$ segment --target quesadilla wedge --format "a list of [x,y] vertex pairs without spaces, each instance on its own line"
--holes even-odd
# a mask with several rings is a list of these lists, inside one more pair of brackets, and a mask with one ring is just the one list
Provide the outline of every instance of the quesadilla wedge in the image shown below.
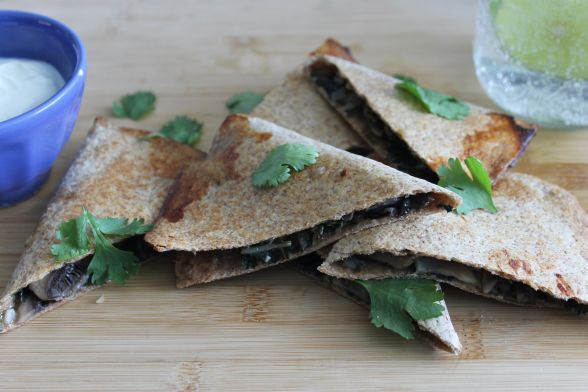
[[[372,153],[371,149],[347,123],[325,100],[316,90],[312,84],[304,74],[302,64],[286,76],[283,83],[268,92],[261,103],[253,110],[252,115],[275,123],[285,128],[293,130],[303,135],[341,149],[365,156]],[[329,38],[318,48],[310,53],[311,57],[327,54],[355,62],[350,50],[335,40]]]
[[[193,284],[251,272],[309,253],[334,241],[351,232],[376,225],[419,210],[444,213],[458,204],[460,198],[452,192],[407,175],[380,163],[313,140],[264,120],[242,115],[232,115],[225,120],[213,142],[208,158],[204,162],[187,167],[175,185],[154,228],[144,238],[159,251],[210,252],[201,255],[205,260],[184,270],[194,275],[186,279]],[[318,152],[316,163],[293,175],[283,184],[269,188],[258,188],[253,185],[252,176],[269,153],[287,144],[310,146]]]
[[456,214],[432,215],[411,214],[393,225],[385,225],[346,237],[334,245],[326,261],[319,269],[323,273],[342,278],[377,279],[402,276],[431,278],[482,296],[513,304],[546,307],[565,307],[580,312],[588,311],[588,243],[588,217],[577,201],[569,192],[529,175],[510,172],[497,182],[494,191],[494,200],[500,212],[493,214],[477,209],[462,217]]
[[[147,224],[152,223],[159,214],[169,189],[181,169],[190,161],[204,159],[204,153],[169,139],[157,138],[145,140],[149,132],[142,130],[116,127],[103,118],[97,118],[84,144],[70,167],[32,235],[25,244],[25,248],[11,279],[8,283],[0,300],[0,332],[6,332],[96,287],[89,280],[88,267],[93,249],[70,260],[57,262],[53,256],[51,246],[56,243],[56,235],[61,224],[81,214],[84,207],[98,217],[109,217],[133,219],[140,218]],[[115,242],[120,242],[119,248],[135,251],[140,261],[148,258],[155,253],[137,237],[127,238],[123,235],[116,237]]]
[[[322,273],[317,269],[323,261],[317,254],[312,254],[296,260],[292,263],[295,269],[301,272],[306,276],[338,294],[368,309],[370,308],[370,299],[369,294],[363,286],[353,280],[333,277]],[[462,347],[459,338],[454,328],[444,300],[437,301],[443,308],[443,314],[439,317],[423,320],[415,320],[414,323],[418,329],[419,335],[429,342],[432,346],[454,354],[460,354]]]
[[304,70],[317,89],[375,151],[387,160],[393,162],[393,166],[412,175],[437,183],[437,170],[451,158],[465,159],[469,156],[475,156],[483,162],[493,180],[512,167],[523,153],[536,131],[535,127],[506,115],[492,112],[470,104],[470,114],[463,120],[450,120],[425,112],[414,98],[395,88],[399,80],[361,65],[339,58],[327,55],[311,61]]

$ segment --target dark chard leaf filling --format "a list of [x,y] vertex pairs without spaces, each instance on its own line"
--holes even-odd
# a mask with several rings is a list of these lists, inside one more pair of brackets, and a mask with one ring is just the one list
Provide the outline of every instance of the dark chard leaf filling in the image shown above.
[[368,148],[356,146],[352,147],[349,147],[347,150],[348,152],[365,157],[372,153],[373,151]]
[[[5,328],[15,323],[20,323],[29,319],[55,302],[64,300],[74,296],[85,287],[91,286],[91,281],[88,269],[92,254],[76,262],[66,264],[62,267],[51,272],[39,281],[34,282],[14,294],[14,302],[13,306],[0,315],[0,331]],[[153,256],[156,252],[143,240],[143,236],[136,236],[124,240],[116,244],[117,249],[132,251],[138,258],[141,263]]]
[[306,275],[318,280],[325,286],[355,302],[365,307],[369,308],[370,304],[370,297],[368,291],[360,284],[352,280],[339,278],[324,274],[317,270],[322,263],[324,261],[317,257],[310,256],[295,262],[296,268]]
[[400,272],[404,275],[411,275],[418,274],[422,276],[455,285],[459,287],[467,287],[484,296],[499,298],[506,302],[523,305],[543,307],[551,307],[568,308],[580,314],[588,313],[588,306],[571,299],[566,301],[555,298],[549,294],[542,291],[538,291],[520,282],[510,280],[481,269],[467,266],[457,262],[417,256],[397,256],[381,253],[375,253],[371,255],[358,255],[339,261],[340,266],[357,273],[372,268],[383,268]]
[[342,114],[361,126],[363,134],[370,139],[385,147],[389,158],[396,168],[407,173],[434,183],[438,183],[438,176],[423,160],[414,154],[406,142],[397,135],[367,103],[365,98],[356,93],[352,87],[341,75],[336,67],[318,60],[309,67],[312,81],[326,96],[331,104]]
[[340,219],[327,221],[311,228],[242,248],[241,253],[244,268],[253,269],[260,265],[270,265],[288,258],[292,255],[303,252],[313,245],[339,233],[345,228],[357,224],[362,221],[390,217],[401,217],[414,210],[423,208],[431,202],[432,196],[428,194],[417,194],[390,199],[372,206],[364,210],[354,212],[344,215]]

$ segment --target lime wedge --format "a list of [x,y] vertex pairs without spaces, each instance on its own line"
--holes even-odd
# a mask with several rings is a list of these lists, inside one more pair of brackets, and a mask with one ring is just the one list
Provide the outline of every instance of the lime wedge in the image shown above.
[[564,78],[581,79],[588,79],[588,0],[492,0],[490,4],[497,35],[505,50],[514,58],[518,60],[527,68],[535,71],[547,73]]

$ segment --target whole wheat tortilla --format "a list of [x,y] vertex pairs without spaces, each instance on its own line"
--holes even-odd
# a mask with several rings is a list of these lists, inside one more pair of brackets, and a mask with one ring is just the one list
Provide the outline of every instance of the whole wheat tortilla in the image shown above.
[[[358,279],[372,279],[399,276],[395,269],[379,264],[366,267],[364,271],[354,272],[344,267],[341,261],[352,255],[367,255],[377,252],[389,253],[395,255],[414,255],[431,257],[438,260],[451,260],[478,269],[482,269],[509,280],[519,282],[562,301],[573,300],[580,304],[588,304],[588,216],[573,196],[565,190],[532,176],[518,173],[509,173],[497,182],[494,191],[494,201],[500,212],[493,214],[479,209],[462,216],[455,214],[439,214],[431,215],[411,214],[393,225],[385,225],[348,236],[335,244],[325,263],[319,267],[321,272],[338,277]],[[448,283],[480,295],[491,296],[467,285],[448,279]],[[505,301],[501,296],[493,298]]]
[[[299,66],[287,76],[283,83],[270,91],[264,98],[263,102],[254,109],[252,115],[262,118],[298,132],[303,135],[320,141],[338,148],[374,158],[375,154],[371,149],[333,108],[322,97],[303,73],[303,67]],[[225,271],[226,275],[230,276],[240,269],[241,261],[237,254],[229,252],[222,254],[218,252],[204,252],[192,257],[188,254],[179,255],[176,260],[177,287],[186,287],[198,283],[191,278],[199,277],[207,282],[216,271]],[[417,325],[429,342],[436,346],[453,353],[461,352],[461,345],[453,327],[447,309],[442,316],[434,320],[417,321]],[[330,37],[318,48],[312,52],[309,56],[330,55],[356,62],[350,50]],[[369,303],[353,297],[326,280],[337,279],[320,273],[314,268],[314,272],[305,274],[339,294],[352,299],[369,309]],[[305,261],[296,261],[293,265],[300,267]],[[330,247],[318,249],[317,254]],[[197,262],[197,258],[202,258],[202,262]],[[379,161],[384,160],[378,156]],[[442,305],[446,308],[444,301]]]
[[[296,260],[292,264],[294,268],[306,276],[338,294],[358,304],[367,309],[370,309],[370,302],[369,295],[362,286],[351,280],[338,278],[321,273],[317,268],[322,263],[322,257],[315,253]],[[425,320],[419,320],[415,321],[420,336],[424,337],[432,346],[456,354],[460,354],[462,347],[459,338],[453,326],[445,301],[442,300],[438,302],[444,309],[443,314],[437,318]]]
[[[521,155],[536,132],[536,127],[506,115],[493,112],[470,104],[471,112],[467,118],[458,121],[445,119],[425,111],[419,103],[405,92],[395,88],[399,80],[364,66],[337,57],[326,55],[309,62],[305,70],[309,77],[315,71],[327,70],[344,79],[349,87],[366,102],[367,106],[391,128],[408,150],[429,168],[428,177],[437,179],[435,172],[452,157],[462,160],[470,156],[475,156],[483,162],[492,179],[496,179],[509,168],[513,166]],[[388,152],[380,137],[376,137],[355,117],[335,106],[348,122],[380,156],[393,161],[397,151]],[[324,90],[316,89],[324,96]]]
[[[237,249],[311,228],[323,222],[338,219],[349,213],[367,208],[388,199],[401,196],[428,193],[434,200],[425,208],[429,212],[443,211],[443,206],[456,206],[460,199],[453,193],[419,179],[414,178],[380,163],[313,140],[264,120],[243,115],[232,115],[225,120],[213,142],[208,158],[203,162],[187,167],[175,185],[153,230],[144,237],[158,251],[180,250],[194,253],[199,252]],[[315,146],[319,153],[316,163],[291,176],[288,181],[274,188],[260,189],[253,186],[251,176],[270,151],[284,143],[301,143]],[[190,274],[183,280],[198,283],[255,271],[274,264],[260,264],[248,270],[238,262],[227,262],[223,256],[222,261],[213,265],[206,260],[183,270]],[[351,232],[383,223],[385,219],[364,221],[341,230],[337,235],[315,243],[300,254],[294,254],[280,262],[309,253]]]
[[[303,66],[300,65],[286,77],[283,83],[268,92],[261,103],[253,110],[252,115],[275,123],[285,128],[293,130],[303,135],[341,149],[359,153],[364,156],[372,153],[371,149],[347,123],[325,100],[316,90],[311,83],[303,73]],[[355,61],[349,49],[330,37],[318,48],[309,55],[314,56],[325,54],[339,57],[351,61]]]
[[[204,153],[169,139],[161,138],[144,139],[149,132],[143,130],[117,127],[104,118],[97,118],[77,156],[68,170],[33,233],[26,242],[24,251],[0,300],[0,315],[13,306],[15,293],[67,264],[81,260],[92,252],[74,259],[59,263],[55,261],[50,249],[56,241],[55,237],[60,224],[81,214],[83,206],[98,217],[143,218],[146,224],[153,223],[159,214],[169,189],[182,168],[191,161],[204,159]],[[62,304],[94,288],[89,284],[72,298],[51,302],[37,313],[35,317]],[[0,330],[5,332],[29,320],[22,320]]]
[[[251,115],[277,124],[285,128],[292,129],[303,135],[344,150],[350,150],[354,152],[362,152],[366,155],[373,152],[345,121],[322,97],[303,74],[303,66],[300,65],[286,77],[283,83],[268,92],[261,103],[254,109]],[[175,257],[176,283],[178,288],[185,288],[196,284],[229,277],[239,275],[242,270],[241,259],[237,251],[211,251],[194,254],[187,252],[177,252]],[[310,53],[310,57],[327,54],[355,61],[350,49],[332,38],[328,38],[322,45]]]

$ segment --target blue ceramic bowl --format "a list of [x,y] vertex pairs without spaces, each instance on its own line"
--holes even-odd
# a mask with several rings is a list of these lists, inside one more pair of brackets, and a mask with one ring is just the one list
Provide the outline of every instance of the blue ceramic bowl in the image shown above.
[[19,57],[45,61],[53,65],[67,82],[52,98],[31,110],[13,118],[0,122],[0,207],[12,204],[33,194],[47,179],[54,161],[69,138],[75,124],[82,98],[87,70],[86,55],[82,42],[76,33],[62,23],[44,16],[25,12],[0,10],[0,57]]

